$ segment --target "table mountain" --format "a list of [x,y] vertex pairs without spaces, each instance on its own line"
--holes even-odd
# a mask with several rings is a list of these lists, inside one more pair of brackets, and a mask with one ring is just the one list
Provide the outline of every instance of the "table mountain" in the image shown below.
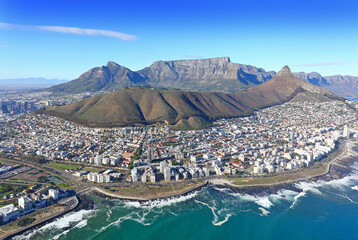
[[59,117],[82,124],[93,127],[110,127],[144,125],[160,123],[167,124],[182,129],[193,129],[202,128],[210,125],[212,121],[219,118],[232,117],[237,117],[251,114],[254,110],[290,101],[320,101],[343,100],[328,90],[324,88],[316,86],[294,76],[290,70],[286,65],[276,76],[264,83],[236,93],[206,92],[188,92],[180,90],[156,89],[144,87],[137,87],[126,89],[122,89],[106,94],[96,96],[67,105],[54,107],[50,107],[40,112]]
[[152,87],[161,88],[175,88],[189,91],[193,90],[202,91],[212,91],[235,92],[248,87],[260,84],[273,77],[276,72],[267,72],[263,69],[248,65],[239,64],[231,62],[229,57],[221,57],[217,58],[203,59],[168,61],[158,61],[138,72],[142,76],[147,79],[147,81]]
[[94,68],[83,74],[79,78],[63,84],[49,88],[48,91],[56,92],[77,93],[88,91],[112,90],[135,86],[148,86],[158,88],[182,89],[183,90],[236,92],[242,89],[262,83],[274,76],[275,72],[267,72],[263,69],[248,65],[232,63],[228,57],[220,57],[218,58],[202,59],[167,61],[156,61],[150,66],[136,72],[112,62],[108,62],[106,66],[98,67]]

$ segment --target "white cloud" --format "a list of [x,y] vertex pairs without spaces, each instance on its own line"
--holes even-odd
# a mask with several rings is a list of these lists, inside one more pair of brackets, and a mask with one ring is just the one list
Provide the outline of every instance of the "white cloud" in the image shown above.
[[0,43],[0,48],[9,48],[10,46],[11,45],[1,44]]
[[119,32],[106,30],[94,29],[80,28],[76,27],[54,26],[38,26],[24,25],[12,24],[0,22],[0,28],[7,29],[15,29],[34,30],[43,31],[54,32],[70,34],[82,35],[95,36],[103,36],[116,38],[127,41],[133,41],[138,39],[138,37],[137,36]]
[[0,22],[0,28],[11,28],[11,26],[15,26],[17,25],[11,24]]

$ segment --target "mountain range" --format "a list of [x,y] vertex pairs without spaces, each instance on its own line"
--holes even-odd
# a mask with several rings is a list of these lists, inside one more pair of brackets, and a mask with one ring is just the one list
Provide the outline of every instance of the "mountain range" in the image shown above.
[[[163,123],[178,129],[196,129],[205,127],[211,125],[212,121],[219,118],[232,117],[236,117],[250,115],[254,110],[290,101],[319,101],[344,100],[325,88],[314,85],[304,80],[296,78],[287,65],[272,78],[259,85],[254,86],[242,91],[234,93],[212,92],[191,92],[175,89],[158,89],[146,87],[136,87],[120,89],[107,94],[99,95],[76,102],[68,105],[49,107],[38,112],[58,117],[92,127],[114,127],[144,125]],[[162,77],[159,72],[154,72],[152,76],[157,76],[158,81]],[[218,76],[227,70],[221,69],[220,72],[214,72],[209,74],[217,74]],[[258,76],[268,76],[263,74],[260,69],[256,69]],[[115,66],[120,71],[124,70],[122,68]],[[207,73],[203,72],[198,78]],[[99,73],[98,68],[94,72]],[[91,76],[91,73],[85,76]],[[127,72],[131,76],[132,73]]]
[[[166,61],[157,61],[148,67],[138,71],[133,71],[110,60],[106,66],[96,67],[84,73],[78,79],[48,88],[47,90],[57,93],[79,93],[89,91],[110,91],[128,87],[139,86],[144,86],[158,88],[175,89],[179,89],[187,91],[209,91],[234,93],[247,88],[264,83],[275,76],[277,72],[265,70],[254,66],[240,64],[231,62],[229,57],[221,57],[217,58],[201,59]],[[344,97],[358,97],[358,77],[337,75],[324,77],[315,72],[309,73],[300,72],[293,74],[297,77],[316,85],[325,87],[337,94]]]
[[307,73],[301,72],[297,72],[299,73],[294,73],[295,76],[299,78],[303,79],[313,84],[327,88],[338,95],[344,97],[358,97],[358,77],[345,75],[347,76],[338,75],[322,77],[320,74],[316,72]]

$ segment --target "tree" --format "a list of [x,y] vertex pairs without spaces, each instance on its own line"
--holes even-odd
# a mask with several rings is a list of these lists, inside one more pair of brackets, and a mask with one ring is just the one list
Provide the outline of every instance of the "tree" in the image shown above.
[[133,169],[134,165],[134,161],[131,161],[128,166],[128,169]]
[[134,160],[138,160],[142,152],[142,147],[141,146],[137,148],[133,158]]
[[47,182],[47,177],[45,176],[41,176],[36,180],[39,182],[43,183]]

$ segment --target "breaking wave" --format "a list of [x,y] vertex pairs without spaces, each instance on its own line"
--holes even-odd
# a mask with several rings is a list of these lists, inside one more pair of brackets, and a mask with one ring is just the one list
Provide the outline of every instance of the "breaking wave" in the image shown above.
[[[96,211],[94,210],[86,210],[82,209],[82,210],[75,212],[70,213],[63,216],[39,228],[34,230],[29,233],[26,233],[22,235],[14,237],[14,239],[19,239],[17,240],[25,239],[29,239],[33,236],[40,233],[47,231],[59,229],[71,228],[64,231],[60,234],[53,237],[53,239],[58,239],[61,235],[65,235],[71,230],[74,228],[81,228],[87,225],[87,217],[91,215]],[[79,222],[77,224],[73,226],[75,222]]]
[[174,197],[165,199],[161,199],[150,201],[143,202],[133,201],[123,201],[126,207],[135,208],[153,209],[154,208],[161,208],[169,206],[182,202],[187,201],[197,196],[198,192],[199,191],[196,191],[189,194],[177,197]]

